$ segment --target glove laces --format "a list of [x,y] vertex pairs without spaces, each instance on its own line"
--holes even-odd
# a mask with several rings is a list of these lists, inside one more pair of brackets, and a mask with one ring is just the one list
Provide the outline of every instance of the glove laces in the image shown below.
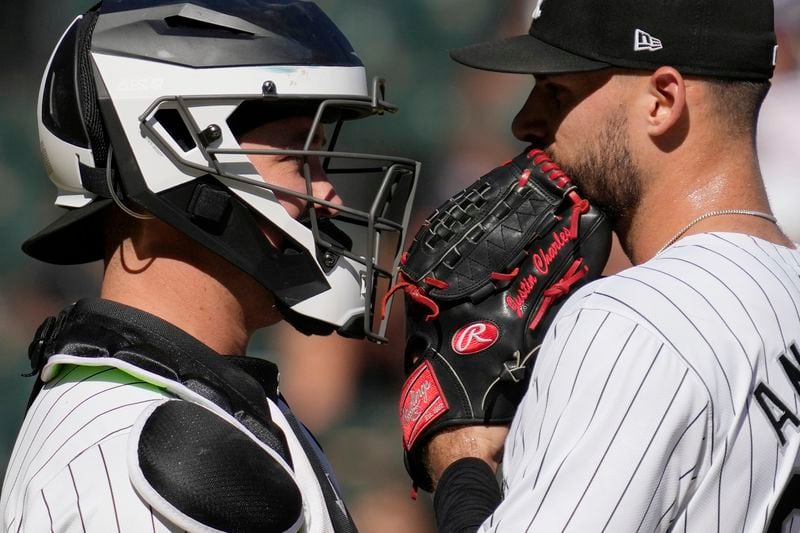
[[537,312],[529,326],[529,330],[534,330],[539,324],[549,309],[555,301],[569,293],[573,285],[585,276],[589,270],[587,266],[583,264],[583,258],[575,260],[562,278],[544,291],[543,294],[544,298]]

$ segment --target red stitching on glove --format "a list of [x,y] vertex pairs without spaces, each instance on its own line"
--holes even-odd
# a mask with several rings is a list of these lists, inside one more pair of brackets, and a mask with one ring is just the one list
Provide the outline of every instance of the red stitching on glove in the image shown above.
[[547,174],[549,179],[557,184],[560,188],[566,188],[571,182],[569,176],[554,162],[550,158],[545,152],[539,149],[534,149],[528,152],[528,157],[533,159],[533,162],[538,166],[543,173]]
[[581,258],[574,261],[562,279],[555,283],[543,292],[544,298],[540,307],[528,328],[534,330],[539,324],[549,308],[556,300],[568,294],[572,286],[581,279],[588,273],[588,267],[584,265],[582,267],[583,259]]
[[534,163],[538,165],[545,161],[549,160],[549,158],[545,152],[539,149],[533,149],[528,152],[528,158],[532,158],[534,161]]
[[530,169],[526,169],[522,174],[520,177],[518,184],[519,187],[524,187],[528,182],[531,175],[531,171]]
[[438,289],[445,290],[450,287],[447,282],[431,277],[427,277],[423,279],[423,282],[429,285]]
[[570,236],[572,240],[577,240],[581,215],[586,213],[589,209],[590,205],[588,201],[584,199],[580,199],[580,201],[576,202],[572,209],[570,228]]
[[490,278],[495,281],[510,281],[514,279],[518,274],[521,268],[517,267],[510,273],[506,273],[492,272]]
[[568,197],[571,199],[574,204],[580,204],[582,208],[582,213],[586,213],[589,209],[589,205],[588,201],[582,198],[577,191],[573,190],[568,193]]
[[389,300],[395,292],[402,289],[409,297],[412,301],[428,308],[430,312],[425,318],[426,321],[431,321],[438,317],[439,313],[439,308],[435,301],[429,298],[422,289],[410,281],[400,272],[398,278],[398,283],[391,287],[382,300],[381,311],[381,319],[385,319],[385,312]]

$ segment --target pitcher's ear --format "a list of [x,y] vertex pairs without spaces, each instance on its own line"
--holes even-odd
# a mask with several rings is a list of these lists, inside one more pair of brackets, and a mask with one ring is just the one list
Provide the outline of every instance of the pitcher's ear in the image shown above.
[[665,135],[679,122],[683,114],[687,112],[686,103],[686,90],[684,78],[677,70],[671,67],[665,66],[656,70],[649,78],[648,90],[650,101],[648,108],[648,134],[654,137]]

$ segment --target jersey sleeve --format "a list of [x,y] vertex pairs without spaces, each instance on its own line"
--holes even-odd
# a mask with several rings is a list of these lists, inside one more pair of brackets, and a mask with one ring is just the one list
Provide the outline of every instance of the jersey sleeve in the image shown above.
[[139,497],[130,483],[126,458],[128,436],[123,434],[93,446],[69,464],[35,494],[29,494],[21,531],[68,531],[103,532],[128,530],[135,531],[173,532],[182,530],[169,524],[149,505]]
[[122,530],[163,532],[172,530],[137,494],[130,483],[126,455],[130,428],[144,408],[170,398],[165,392],[121,371],[108,367],[88,367],[65,365],[57,376],[43,388],[29,410],[19,434],[6,474],[0,508],[4,530],[22,532],[63,531],[109,532]]
[[694,482],[704,465],[706,439],[709,435],[710,405],[708,394],[686,361],[645,327],[625,317],[602,310],[580,309],[562,318],[551,328],[534,369],[531,383],[510,430],[506,445],[503,469],[504,499],[493,515],[484,522],[480,531],[667,531],[694,488]]

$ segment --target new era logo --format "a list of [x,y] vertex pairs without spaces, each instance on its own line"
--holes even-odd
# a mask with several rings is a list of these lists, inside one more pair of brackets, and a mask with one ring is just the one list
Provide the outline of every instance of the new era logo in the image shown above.
[[661,40],[638,28],[635,33],[635,41],[634,50],[638,52],[641,51],[654,51],[661,50],[663,47]]

